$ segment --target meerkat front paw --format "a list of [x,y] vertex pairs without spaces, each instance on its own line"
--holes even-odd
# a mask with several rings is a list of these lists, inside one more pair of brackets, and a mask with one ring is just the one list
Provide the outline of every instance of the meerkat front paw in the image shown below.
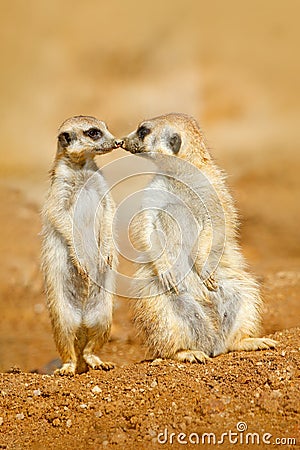
[[61,368],[57,369],[54,371],[54,375],[69,376],[74,376],[75,374],[76,364],[72,362],[68,363],[65,363]]
[[112,255],[108,255],[107,260],[107,264],[110,268],[111,270],[113,266],[113,257]]
[[203,283],[209,291],[215,291],[219,288],[218,283],[216,279],[212,273],[209,272],[211,271],[205,271],[200,274],[201,273],[198,273],[201,278]]
[[83,266],[83,263],[78,260],[78,256],[71,250],[73,249],[69,249],[70,255],[71,260],[74,266],[76,267],[78,274],[84,278],[88,277],[87,276],[87,268]]
[[212,291],[216,291],[218,288],[218,284],[213,275],[210,275],[208,278],[203,281],[204,284],[208,290]]
[[91,354],[87,355],[85,355],[84,358],[89,367],[90,367],[95,370],[97,370],[101,369],[106,371],[110,370],[114,368],[114,364],[111,362],[103,362],[98,356]]
[[174,274],[169,270],[163,273],[160,273],[159,277],[164,288],[168,291],[172,291],[176,293],[178,296],[179,292],[177,287],[177,283]]
[[202,351],[191,350],[187,350],[183,351],[178,351],[173,359],[183,362],[200,363],[204,363],[211,358],[203,352]]

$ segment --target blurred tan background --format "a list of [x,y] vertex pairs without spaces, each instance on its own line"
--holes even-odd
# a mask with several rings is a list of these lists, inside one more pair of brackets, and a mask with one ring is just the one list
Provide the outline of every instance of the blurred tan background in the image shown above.
[[[195,0],[109,1],[89,0],[85,2],[46,0],[13,1],[1,5],[0,31],[1,63],[1,110],[0,175],[1,223],[0,246],[2,255],[0,277],[2,318],[0,344],[18,354],[24,335],[30,348],[30,332],[42,333],[42,327],[49,327],[47,315],[44,311],[41,278],[39,274],[39,212],[47,187],[47,174],[55,153],[57,127],[69,116],[80,114],[94,115],[106,121],[112,133],[119,137],[133,130],[139,121],[162,113],[174,111],[189,113],[197,118],[205,132],[216,160],[227,172],[242,218],[242,243],[244,251],[255,271],[261,279],[272,279],[273,274],[281,273],[288,289],[299,270],[300,244],[298,235],[299,221],[300,161],[299,146],[300,90],[299,25],[300,3],[296,0],[207,1]],[[281,308],[275,327],[291,326],[298,322],[299,310],[293,309],[299,302],[299,290],[279,297],[276,311]],[[125,154],[121,149],[103,158],[98,158],[99,165]],[[286,310],[290,311],[290,321],[286,320]],[[6,352],[2,359],[11,362]],[[137,158],[132,157],[132,164],[138,164]]]
[[[287,152],[298,143],[300,57],[299,59],[299,1],[221,1],[171,0],[145,2],[88,0],[85,5],[72,1],[15,1],[2,5],[1,22],[1,171],[16,173],[22,171],[42,170],[48,167],[54,152],[56,128],[66,117],[76,114],[93,114],[107,121],[113,132],[119,135],[131,131],[142,118],[169,111],[182,111],[195,115],[200,121],[205,130],[217,156],[225,159],[234,153],[247,168],[256,157],[262,163],[267,148],[276,144],[276,158],[280,152],[287,160]],[[251,153],[251,158],[245,157],[245,152]]]

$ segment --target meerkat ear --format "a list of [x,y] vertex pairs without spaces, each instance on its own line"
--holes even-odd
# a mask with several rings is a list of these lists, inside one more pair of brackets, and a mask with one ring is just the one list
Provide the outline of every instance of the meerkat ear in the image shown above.
[[181,145],[182,142],[181,139],[180,135],[176,133],[175,133],[170,137],[169,142],[170,146],[173,153],[176,154],[179,152]]
[[76,135],[74,133],[62,132],[58,137],[58,141],[61,147],[65,148],[69,146],[70,145],[72,141],[76,139]]

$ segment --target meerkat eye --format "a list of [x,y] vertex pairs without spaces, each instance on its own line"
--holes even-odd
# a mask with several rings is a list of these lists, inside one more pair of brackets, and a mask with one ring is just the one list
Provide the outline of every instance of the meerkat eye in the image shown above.
[[58,137],[58,140],[61,146],[64,148],[68,147],[72,141],[72,137],[70,133],[66,132],[62,132]]
[[179,134],[176,133],[172,135],[169,141],[170,146],[173,153],[176,154],[179,152],[181,145],[181,138]]
[[98,128],[91,128],[86,131],[84,131],[84,134],[94,140],[97,140],[101,138],[103,134]]
[[137,130],[137,134],[139,138],[139,139],[144,140],[144,139],[151,131],[150,129],[144,126],[142,126]]

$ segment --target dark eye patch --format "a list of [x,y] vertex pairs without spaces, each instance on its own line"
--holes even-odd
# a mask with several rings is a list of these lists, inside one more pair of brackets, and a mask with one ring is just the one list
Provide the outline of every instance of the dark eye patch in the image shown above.
[[100,129],[96,128],[91,128],[85,131],[84,130],[84,135],[89,137],[94,140],[97,140],[101,138],[103,134]]
[[137,130],[137,134],[139,138],[139,139],[144,140],[145,137],[149,134],[150,134],[151,130],[148,128],[144,126],[142,126]]
[[65,148],[69,146],[73,139],[70,133],[66,132],[62,132],[58,137],[59,142],[62,147]]
[[179,152],[181,146],[182,140],[181,142],[181,138],[179,134],[176,133],[172,135],[169,140],[169,144],[173,153],[176,154]]

